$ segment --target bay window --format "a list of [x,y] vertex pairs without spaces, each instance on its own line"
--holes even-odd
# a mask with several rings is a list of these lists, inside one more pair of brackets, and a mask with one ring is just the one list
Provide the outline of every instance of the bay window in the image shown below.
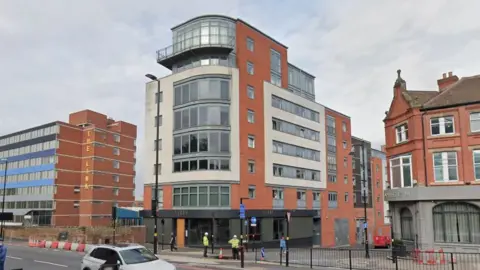
[[392,184],[392,188],[396,188],[411,187],[413,186],[412,179],[412,159],[411,155],[403,155],[390,159],[390,172]]
[[395,130],[396,130],[396,142],[397,144],[400,143],[407,141],[408,141],[408,125],[406,124],[402,124],[404,125],[397,126]]
[[445,116],[447,117],[443,117],[431,118],[430,122],[431,124],[431,133],[432,135],[436,135],[453,134],[454,132],[454,120],[453,116]]
[[439,182],[456,181],[458,180],[458,169],[457,156],[456,152],[439,152],[433,154],[434,172],[435,178],[435,182]]

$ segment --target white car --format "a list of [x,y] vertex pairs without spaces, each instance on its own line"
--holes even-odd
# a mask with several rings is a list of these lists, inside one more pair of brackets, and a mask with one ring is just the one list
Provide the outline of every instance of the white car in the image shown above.
[[140,245],[128,245],[122,246],[104,245],[100,245],[92,248],[88,251],[82,260],[81,270],[156,270],[160,269],[165,270],[176,270],[175,266],[159,258],[151,251]]

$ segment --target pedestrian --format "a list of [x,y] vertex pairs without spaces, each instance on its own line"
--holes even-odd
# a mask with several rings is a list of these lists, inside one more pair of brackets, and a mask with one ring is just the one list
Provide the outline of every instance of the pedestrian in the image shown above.
[[238,240],[236,235],[232,236],[234,237],[227,243],[231,244],[233,260],[239,260],[239,250],[238,252],[239,244],[239,240]]
[[286,243],[284,235],[283,234],[280,240],[280,248],[281,252],[286,253]]
[[4,270],[5,268],[5,264],[7,253],[7,247],[3,245],[3,237],[0,237],[0,270]]
[[207,251],[209,244],[208,232],[205,232],[203,239],[204,252],[203,257],[207,258]]
[[176,246],[176,237],[174,233],[173,232],[171,233],[170,248],[173,253],[174,249],[176,251],[178,250]]

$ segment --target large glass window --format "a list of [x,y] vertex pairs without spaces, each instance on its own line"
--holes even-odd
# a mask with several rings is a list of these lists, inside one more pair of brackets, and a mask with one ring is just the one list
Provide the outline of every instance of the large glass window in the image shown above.
[[282,98],[272,95],[272,106],[279,109],[296,115],[316,122],[320,122],[319,115],[319,113],[302,106],[286,100]]
[[220,153],[230,153],[230,147],[229,132],[225,131],[206,131],[202,132],[193,132],[185,134],[179,135],[174,136],[174,155],[186,154],[193,153],[201,152]]
[[314,77],[299,69],[289,64],[288,67],[288,86],[289,90],[290,90],[296,94],[304,97],[313,101],[315,97],[314,82]]
[[283,165],[277,164],[273,164],[273,175],[276,177],[283,177],[290,178],[307,180],[316,181],[320,181],[320,171],[318,171],[302,168],[294,167]]
[[281,87],[281,54],[275,50],[271,49],[270,59],[271,63],[271,83],[280,87]]
[[403,208],[400,213],[401,236],[402,240],[408,240],[413,241],[414,239],[414,235],[415,235],[413,227],[413,219],[412,214],[408,208]]
[[401,156],[390,159],[390,171],[392,183],[392,188],[396,188],[411,187],[413,186],[412,179],[412,159],[411,155],[404,155],[406,156]]
[[200,100],[230,100],[230,83],[229,79],[223,78],[202,78],[190,81],[180,85],[176,85],[174,91],[175,91],[174,98],[174,106],[182,105]]
[[209,186],[197,186],[175,187],[173,189],[173,207],[230,207],[230,186],[219,186],[211,185]]
[[480,112],[470,113],[470,131],[473,132],[479,132],[480,130]]
[[435,182],[457,181],[458,179],[457,156],[456,152],[439,152],[433,154],[434,171],[435,177]]
[[320,151],[318,151],[311,149],[298,146],[277,141],[273,141],[273,152],[276,153],[285,155],[307,159],[316,161],[320,161]]
[[173,172],[184,172],[188,171],[209,170],[221,170],[226,171],[230,170],[230,158],[218,158],[214,157],[212,158],[193,158],[178,160],[174,160]]
[[196,105],[193,107],[191,106],[187,108],[174,111],[174,130],[186,129],[201,126],[222,126],[227,127],[230,125],[229,118],[229,105]]
[[480,244],[480,212],[479,208],[471,204],[463,203],[444,203],[438,205],[433,208],[433,221],[434,239],[436,242],[461,243]]
[[320,141],[320,132],[301,126],[282,120],[274,118],[272,118],[272,128],[275,130],[286,133],[296,136],[311,140],[318,141]]
[[453,116],[448,116],[444,117],[432,118],[430,122],[431,122],[431,133],[432,135],[436,135],[453,134],[454,132],[454,120]]

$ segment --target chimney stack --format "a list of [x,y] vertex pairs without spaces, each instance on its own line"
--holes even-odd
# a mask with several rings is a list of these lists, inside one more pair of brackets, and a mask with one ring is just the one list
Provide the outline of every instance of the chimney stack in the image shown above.
[[437,82],[439,89],[440,92],[444,91],[447,88],[458,81],[460,79],[455,75],[453,75],[452,71],[449,71],[447,77],[447,73],[443,73],[441,79],[437,80]]

